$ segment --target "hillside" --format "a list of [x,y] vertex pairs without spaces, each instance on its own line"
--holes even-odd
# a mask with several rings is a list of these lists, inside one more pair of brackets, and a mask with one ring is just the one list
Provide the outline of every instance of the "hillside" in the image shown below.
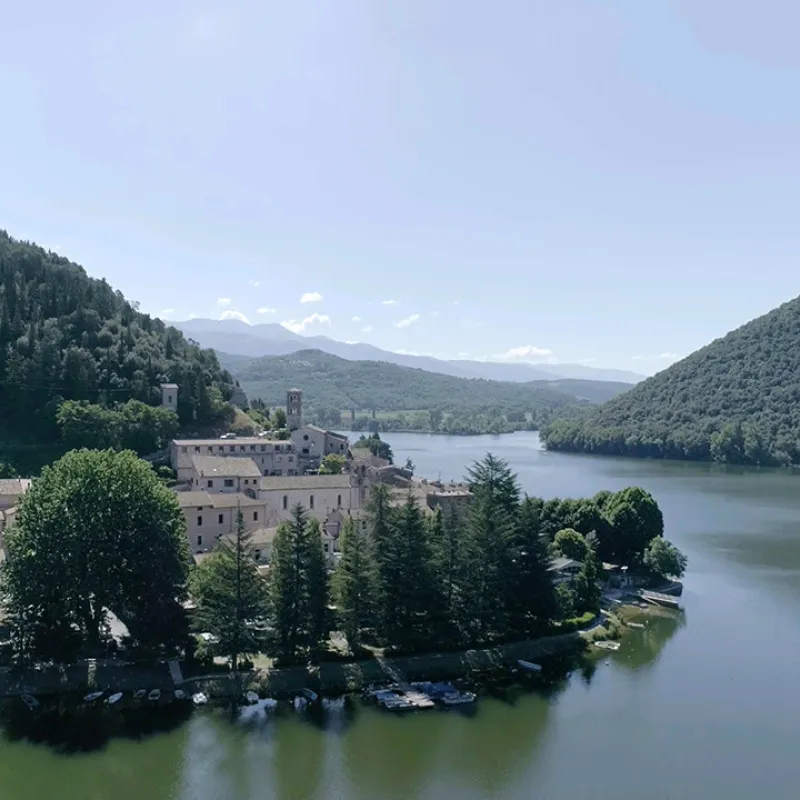
[[179,384],[178,418],[182,427],[204,427],[231,412],[226,402],[233,388],[231,377],[220,368],[215,354],[188,343],[180,331],[139,312],[103,280],[91,279],[80,266],[30,243],[17,241],[0,230],[0,448],[57,443],[59,436],[55,413],[63,399],[106,405],[136,401],[152,405],[160,403],[159,383],[168,380]]
[[251,399],[260,398],[268,405],[284,404],[287,387],[297,386],[303,389],[307,409],[347,409],[391,411],[432,410],[478,413],[494,409],[502,413],[533,414],[537,420],[549,419],[552,413],[579,409],[588,402],[600,402],[628,389],[628,384],[565,380],[519,383],[460,378],[376,361],[350,361],[315,350],[304,350],[289,355],[241,361],[235,358],[228,362],[224,355],[219,355]]
[[607,369],[578,364],[540,364],[440,359],[427,356],[391,352],[363,342],[341,342],[326,336],[305,336],[291,332],[278,323],[248,324],[236,319],[193,319],[173,324],[203,347],[214,349],[218,353],[233,353],[252,358],[267,356],[287,355],[300,350],[317,350],[346,359],[386,362],[457,377],[519,382],[542,380],[574,379],[634,384],[645,378],[640,374],[624,370]]
[[554,450],[630,456],[714,461],[733,464],[800,464],[800,297],[729,333],[589,414],[585,419],[553,422],[543,433],[547,448]]

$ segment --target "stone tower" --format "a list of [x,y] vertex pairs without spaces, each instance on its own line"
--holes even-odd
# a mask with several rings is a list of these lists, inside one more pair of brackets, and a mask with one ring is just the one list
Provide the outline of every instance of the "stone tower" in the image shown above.
[[161,397],[161,403],[162,407],[175,411],[177,414],[178,385],[173,383],[160,383]]
[[287,393],[287,403],[286,408],[287,426],[290,431],[298,429],[302,426],[302,392],[296,388],[292,388]]

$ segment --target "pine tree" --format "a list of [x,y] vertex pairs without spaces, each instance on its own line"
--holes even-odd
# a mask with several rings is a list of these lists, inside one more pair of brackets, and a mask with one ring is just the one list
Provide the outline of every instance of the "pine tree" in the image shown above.
[[377,484],[372,488],[370,496],[365,508],[370,547],[374,569],[374,589],[376,624],[377,630],[386,630],[396,612],[393,606],[392,587],[398,582],[398,553],[394,527],[395,512],[390,506],[390,495],[388,487],[384,484]]
[[550,571],[550,556],[546,538],[542,535],[537,502],[526,497],[520,506],[512,552],[513,556],[508,578],[506,595],[509,635],[519,638],[535,636],[541,633],[558,614],[558,608]]
[[235,536],[231,539],[223,538],[214,552],[200,563],[192,577],[192,593],[198,605],[197,617],[203,629],[215,635],[219,640],[218,649],[230,659],[231,669],[236,671],[240,655],[255,655],[263,649],[263,636],[251,624],[256,620],[265,618],[268,610],[268,599],[266,585],[258,570],[250,535],[245,529],[242,513],[238,510]]
[[345,521],[341,537],[341,558],[334,577],[334,587],[339,619],[351,650],[354,654],[359,648],[363,631],[369,624],[372,617],[374,599],[372,595],[373,568],[368,541],[360,525],[356,525],[351,517]]
[[456,507],[450,506],[443,511],[438,507],[430,519],[430,539],[433,552],[433,570],[439,596],[438,611],[436,615],[435,624],[439,636],[444,642],[455,644],[461,637],[465,626],[461,596],[463,571],[462,548],[463,516]]
[[519,490],[516,479],[507,462],[488,454],[482,461],[474,463],[467,473],[473,496],[469,511],[464,538],[464,557],[467,568],[464,578],[469,591],[464,597],[467,602],[466,617],[471,623],[473,641],[485,641],[506,635],[506,600],[507,572],[510,566],[511,548],[516,529],[519,500]]
[[580,613],[590,612],[598,613],[600,608],[600,602],[602,591],[598,583],[599,577],[599,561],[594,548],[589,547],[581,569],[575,577],[573,582],[576,610]]
[[317,519],[313,518],[307,521],[304,531],[305,562],[304,577],[308,599],[306,623],[306,643],[311,652],[317,651],[320,645],[327,641],[330,632],[328,607],[329,603],[329,583],[322,542],[320,524]]

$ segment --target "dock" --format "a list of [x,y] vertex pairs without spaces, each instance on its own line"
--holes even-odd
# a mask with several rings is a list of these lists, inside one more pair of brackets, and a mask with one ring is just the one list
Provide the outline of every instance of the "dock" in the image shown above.
[[678,609],[680,608],[679,603],[676,597],[662,593],[648,590],[640,590],[637,595],[649,603],[669,608]]

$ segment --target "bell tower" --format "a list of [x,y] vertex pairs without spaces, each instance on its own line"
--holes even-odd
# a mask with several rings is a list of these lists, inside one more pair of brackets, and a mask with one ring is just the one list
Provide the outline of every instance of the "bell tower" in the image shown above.
[[287,426],[290,431],[296,430],[302,426],[302,391],[296,388],[292,388],[287,393],[287,402],[286,406]]

